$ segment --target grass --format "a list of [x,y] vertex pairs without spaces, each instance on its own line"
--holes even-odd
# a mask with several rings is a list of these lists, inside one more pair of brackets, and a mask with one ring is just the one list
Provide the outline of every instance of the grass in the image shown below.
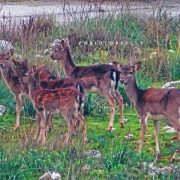
[[[0,136],[1,140],[0,149],[0,171],[1,179],[36,179],[44,173],[48,171],[55,171],[60,173],[63,179],[71,178],[80,179],[124,179],[131,178],[135,179],[152,178],[148,173],[148,169],[144,167],[145,163],[149,163],[153,161],[155,157],[155,145],[152,131],[152,122],[149,121],[145,144],[144,145],[142,154],[137,154],[137,141],[139,137],[140,124],[135,111],[131,108],[125,108],[125,117],[127,121],[124,129],[120,129],[118,120],[119,116],[116,116],[115,121],[115,126],[116,130],[111,133],[106,131],[108,123],[108,116],[100,116],[86,117],[88,128],[88,141],[84,146],[81,143],[79,134],[73,138],[72,146],[63,149],[61,141],[65,125],[63,120],[57,116],[54,120],[52,130],[48,135],[48,139],[45,147],[37,147],[37,145],[33,143],[33,133],[35,124],[33,120],[29,119],[23,120],[21,129],[15,132],[12,128],[14,122],[13,117],[15,116],[5,115],[4,119],[0,125]],[[163,159],[158,164],[162,166],[169,164],[171,155],[178,146],[178,144],[169,140],[174,136],[166,133],[161,127],[159,137],[161,150]],[[97,150],[101,153],[101,157],[96,158],[85,156],[85,152],[90,150]],[[168,173],[168,177],[176,178],[177,172]],[[130,133],[134,135],[130,141],[124,138]],[[165,175],[157,174],[156,178],[165,177]],[[165,124],[161,123],[162,128]],[[175,166],[178,162],[174,162]]]
[[[60,173],[63,179],[154,179],[179,179],[179,169],[175,170],[166,174],[159,173],[154,176],[149,175],[148,164],[154,161],[155,155],[155,144],[153,134],[153,126],[152,121],[148,122],[148,128],[142,154],[137,153],[137,142],[139,138],[140,127],[138,115],[132,107],[122,85],[119,86],[119,90],[123,96],[126,105],[125,110],[125,117],[127,120],[124,130],[119,128],[119,115],[116,113],[115,122],[115,126],[116,130],[111,133],[106,131],[108,124],[108,114],[109,110],[107,106],[106,101],[96,94],[90,93],[87,96],[87,100],[85,106],[85,115],[88,126],[88,142],[84,145],[81,144],[81,137],[78,133],[73,139],[72,147],[62,148],[62,143],[63,135],[66,130],[66,125],[60,116],[54,116],[52,130],[48,135],[47,144],[43,147],[38,147],[33,139],[35,129],[34,112],[32,105],[26,98],[21,118],[22,127],[18,131],[14,131],[13,127],[15,123],[15,101],[12,95],[3,81],[0,81],[0,103],[8,108],[6,114],[0,118],[0,176],[2,180],[11,179],[37,179],[44,173],[48,171],[56,171]],[[55,18],[51,16],[38,17],[34,19],[30,19],[24,23],[27,28],[17,27],[16,23],[8,23],[5,18],[0,24],[0,37],[13,43],[18,53],[28,57],[30,63],[42,64],[46,64],[54,73],[63,75],[63,69],[60,65],[51,61],[49,57],[42,55],[44,51],[54,39],[68,37],[72,48],[72,52],[75,63],[81,65],[88,65],[100,63],[108,63],[115,60],[123,64],[132,63],[139,60],[143,61],[143,67],[136,77],[139,85],[142,89],[149,87],[160,87],[167,81],[176,80],[180,80],[180,61],[179,32],[178,27],[180,19],[167,16],[166,12],[161,7],[157,16],[144,19],[139,16],[130,13],[122,14],[118,11],[116,16],[111,15],[100,17],[96,19],[90,19],[85,13],[80,21],[75,17],[73,22],[66,22],[60,25],[56,23]],[[178,165],[178,161],[171,163],[170,158],[174,152],[179,146],[179,142],[174,142],[170,139],[175,135],[166,133],[163,128],[166,124],[161,121],[159,139],[162,158],[156,165],[162,167],[169,165]],[[87,157],[84,152],[88,152],[90,150],[98,150],[101,154],[100,158]],[[129,133],[134,135],[130,141],[125,138]],[[104,42],[104,44],[98,44],[98,42]],[[117,46],[111,42],[115,43],[118,42]],[[35,56],[39,54],[43,56]]]

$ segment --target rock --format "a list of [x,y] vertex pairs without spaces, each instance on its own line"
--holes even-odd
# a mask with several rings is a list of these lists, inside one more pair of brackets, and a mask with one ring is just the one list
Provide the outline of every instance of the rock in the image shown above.
[[176,131],[173,127],[169,126],[166,126],[162,128],[167,131],[165,132],[167,133],[176,133]]
[[163,127],[164,130],[168,130],[172,128],[171,126],[167,126]]
[[149,57],[151,58],[149,59],[155,58],[153,57],[157,57],[158,53],[159,52],[152,52]]
[[86,173],[89,172],[90,168],[90,165],[85,165],[82,169],[82,173]]
[[101,157],[101,153],[99,151],[95,150],[90,150],[86,152],[85,151],[84,156],[85,156],[89,158],[100,158]]
[[129,135],[125,136],[125,139],[131,140],[131,138],[132,140],[134,136],[131,134],[127,134]]
[[178,166],[171,165],[163,167],[158,167],[153,164],[155,163],[150,163],[148,166],[148,170],[149,174],[155,176],[153,175],[159,174],[163,174],[163,175],[173,172],[177,170]]
[[1,105],[0,106],[0,116],[1,116],[5,113],[6,109],[5,106]]
[[37,54],[36,53],[35,58],[43,58],[45,57],[39,54]]
[[170,133],[176,133],[176,130],[173,128],[170,129],[165,132]]
[[59,173],[55,172],[47,172],[38,179],[40,180],[61,180],[61,175]]
[[7,51],[11,49],[12,48],[13,48],[12,44],[10,44],[12,43],[4,40],[0,40],[0,53],[4,51]]

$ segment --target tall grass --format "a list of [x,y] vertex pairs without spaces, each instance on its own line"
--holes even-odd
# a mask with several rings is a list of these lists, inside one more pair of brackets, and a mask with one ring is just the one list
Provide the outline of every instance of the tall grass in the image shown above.
[[[145,150],[148,154],[143,153],[140,155],[135,151],[140,127],[136,113],[132,108],[125,108],[125,116],[127,120],[125,130],[119,131],[116,115],[115,120],[115,126],[118,130],[112,133],[105,131],[108,121],[108,107],[105,100],[96,94],[88,93],[85,108],[85,113],[88,125],[88,141],[86,145],[82,145],[78,137],[74,139],[71,147],[62,148],[62,135],[66,129],[65,123],[58,117],[55,116],[51,133],[48,135],[47,144],[42,148],[37,147],[33,140],[34,128],[35,124],[31,117],[35,114],[31,103],[26,98],[25,101],[21,120],[23,120],[22,127],[18,132],[12,131],[12,125],[15,121],[15,103],[14,98],[3,81],[0,81],[0,104],[5,105],[7,109],[7,113],[4,117],[0,118],[0,179],[37,179],[39,176],[48,171],[55,171],[60,172],[62,179],[152,179],[153,177],[148,173],[148,169],[143,164],[153,162],[154,152],[154,141],[151,135],[146,137]],[[157,16],[144,18],[138,15],[131,14],[130,12],[124,13],[120,10],[112,15],[104,16],[101,14],[97,19],[90,19],[84,11],[81,20],[72,14],[74,21],[57,24],[54,16],[49,16],[30,18],[20,23],[12,22],[11,18],[0,21],[0,37],[13,43],[18,53],[28,57],[30,63],[35,63],[40,64],[45,63],[51,70],[57,74],[63,75],[63,71],[61,65],[54,64],[49,57],[43,56],[44,51],[54,39],[68,37],[72,48],[72,53],[75,63],[81,65],[88,65],[100,63],[109,63],[113,61],[117,61],[123,64],[132,63],[140,60],[143,62],[143,66],[136,76],[138,82],[138,86],[143,89],[147,88],[160,81],[175,80],[180,80],[180,62],[179,31],[178,27],[180,22],[178,18],[174,18],[167,15],[163,9],[159,9]],[[171,135],[166,135],[165,130],[160,130],[161,140],[160,142],[162,151],[166,159],[161,162],[169,163],[169,158],[178,145],[173,145],[169,140]],[[91,149],[99,150],[102,156],[98,159],[85,156],[84,152]],[[160,179],[178,179],[178,172],[169,172],[167,176],[162,174],[158,174],[154,177]],[[118,88],[124,98],[124,102],[129,105],[131,104],[121,83]],[[123,137],[132,132],[134,136],[133,140],[128,140]],[[38,54],[43,55],[42,57],[34,56]],[[152,132],[152,123],[149,132]],[[168,148],[171,144],[173,149]]]
[[[158,81],[164,81],[177,80],[180,78],[179,69],[179,60],[180,56],[179,43],[179,31],[178,26],[180,22],[178,18],[170,16],[160,7],[156,16],[152,16],[144,18],[139,15],[132,14],[129,12],[123,13],[119,7],[114,15],[110,14],[106,16],[99,14],[99,17],[95,19],[90,19],[87,12],[83,9],[82,5],[81,19],[74,15],[69,9],[67,14],[74,17],[72,22],[64,22],[61,24],[57,24],[54,16],[29,17],[29,19],[19,22],[13,22],[11,18],[3,19],[0,23],[0,37],[13,43],[18,53],[28,56],[30,63],[47,64],[52,71],[62,75],[63,71],[61,64],[58,69],[56,64],[55,64],[47,57],[43,57],[43,52],[50,44],[54,39],[68,37],[72,49],[72,53],[75,63],[82,65],[89,65],[99,63],[109,63],[113,61],[117,61],[122,64],[133,63],[140,60],[143,61],[143,67],[137,76],[141,88],[146,88]],[[85,108],[85,114],[91,115],[94,114],[106,114],[108,109],[105,102],[99,96],[90,93],[87,97]],[[24,112],[25,115],[34,115],[34,111],[30,102],[25,99]],[[14,100],[8,94],[8,98],[5,103],[2,99],[2,104],[7,104],[11,112],[14,112]],[[120,84],[119,89],[123,95],[125,103],[130,104],[126,94],[124,91],[122,86]],[[6,93],[1,93],[4,95],[8,93],[8,89],[5,89]],[[104,108],[100,105],[104,103]],[[40,54],[42,57],[36,56]]]

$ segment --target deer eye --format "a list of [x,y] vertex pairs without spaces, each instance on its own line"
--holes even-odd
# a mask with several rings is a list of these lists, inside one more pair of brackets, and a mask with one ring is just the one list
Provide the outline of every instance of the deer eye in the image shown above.
[[130,71],[129,74],[133,74],[133,71]]

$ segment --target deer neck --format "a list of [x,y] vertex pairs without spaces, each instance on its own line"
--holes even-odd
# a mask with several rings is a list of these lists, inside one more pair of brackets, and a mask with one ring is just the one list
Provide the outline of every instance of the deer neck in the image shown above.
[[8,65],[4,68],[1,68],[1,72],[4,79],[7,84],[10,83],[8,82],[12,80],[12,74],[14,74],[14,73],[10,65],[11,64],[6,64]]
[[138,101],[138,99],[142,91],[142,90],[139,89],[136,82],[135,77],[134,75],[131,80],[130,79],[127,85],[125,85],[125,88],[128,96],[130,100],[133,104],[135,106],[137,105]]
[[66,55],[64,59],[62,59],[62,63],[66,77],[70,77],[75,67],[76,67],[72,59],[71,53],[69,49],[66,49]]
[[38,86],[36,80],[35,81],[32,77],[31,82],[28,83],[29,95],[29,96],[32,100],[36,97],[34,97],[34,92],[39,89],[40,89],[40,86]]

